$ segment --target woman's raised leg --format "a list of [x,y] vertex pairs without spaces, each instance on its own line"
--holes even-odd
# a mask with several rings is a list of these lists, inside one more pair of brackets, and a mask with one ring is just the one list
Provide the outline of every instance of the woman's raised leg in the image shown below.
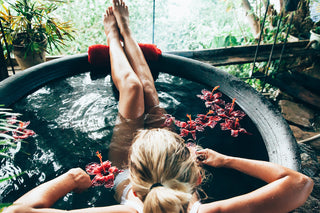
[[130,119],[134,119],[139,117],[145,112],[144,105],[144,98],[142,85],[138,77],[132,68],[129,62],[121,44],[120,41],[119,29],[118,29],[116,20],[113,14],[113,10],[110,6],[104,15],[103,22],[106,36],[109,47],[110,54],[111,72],[112,79],[116,87],[119,91],[120,96],[119,99],[119,111],[121,115],[125,118]]
[[125,4],[123,0],[113,0],[113,8],[114,14],[116,18],[121,35],[123,37],[124,47],[125,52],[130,63],[134,71],[137,75],[143,87],[144,94],[145,112],[148,113],[150,109],[154,107],[159,105],[159,101],[157,92],[154,84],[154,80],[151,73],[150,69],[138,44],[132,36],[131,31],[129,27],[129,13],[127,5]]

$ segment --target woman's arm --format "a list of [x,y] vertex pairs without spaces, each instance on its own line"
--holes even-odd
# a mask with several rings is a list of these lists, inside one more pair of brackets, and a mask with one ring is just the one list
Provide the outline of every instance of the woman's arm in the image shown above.
[[47,208],[51,206],[59,199],[71,191],[80,192],[90,187],[91,186],[91,182],[90,178],[83,170],[79,168],[75,168],[70,170],[66,173],[52,180],[42,184],[33,189],[24,195],[14,202],[12,206],[8,208],[5,212],[20,212],[19,210],[25,209],[25,213],[27,209],[40,208]]
[[74,210],[70,210],[70,211],[56,209],[48,208],[33,208],[28,206],[20,205],[14,205],[16,206],[12,206],[3,213],[136,213],[138,212],[134,209],[128,206],[122,205],[117,205],[104,207],[90,208]]
[[288,212],[300,206],[305,202],[312,190],[313,186],[313,181],[308,177],[300,173],[276,164],[271,163],[269,162],[232,157],[221,154],[209,149],[205,149],[197,152],[198,155],[203,155],[205,159],[200,163],[215,167],[222,167],[234,169],[249,175],[260,179],[268,183],[267,185],[247,194],[226,200],[205,204],[200,207],[201,211],[200,212],[247,212],[270,212],[274,213],[279,212]]
[[77,192],[81,192],[87,189],[91,186],[91,180],[89,176],[83,170],[79,168],[75,168],[70,170],[66,173],[52,180],[42,184],[33,189],[24,195],[14,202],[14,204],[22,205],[26,205],[35,208],[47,208],[51,206],[59,199],[65,195],[69,192],[73,191]]
[[136,213],[138,212],[134,209],[130,207],[123,205],[117,205],[104,207],[90,208],[74,210],[67,211],[65,210],[61,210],[49,208],[34,208],[27,206],[20,205],[18,206],[13,206],[8,209],[3,213]]
[[[81,192],[85,190],[91,186],[91,181],[89,176],[83,170],[79,168],[75,168],[70,170],[66,173],[52,180],[42,184],[27,193],[14,202],[12,206],[8,207],[3,213],[63,213],[68,212],[64,210],[53,209],[49,208],[59,199],[65,195],[70,191]],[[111,212],[119,213],[132,212],[136,212],[135,210],[129,207],[122,205],[117,205],[113,206],[104,207],[96,208],[91,208],[67,211],[72,213],[97,213],[106,212],[113,213]]]

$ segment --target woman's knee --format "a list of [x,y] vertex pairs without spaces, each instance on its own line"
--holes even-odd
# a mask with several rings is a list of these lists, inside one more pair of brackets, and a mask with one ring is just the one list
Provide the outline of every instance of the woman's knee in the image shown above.
[[134,74],[129,74],[125,76],[124,76],[121,82],[121,87],[119,92],[134,94],[138,94],[143,93],[143,86],[138,77]]
[[135,80],[137,79],[132,79],[128,81],[126,85],[126,90],[127,88],[128,93],[132,94],[133,96],[137,96],[137,97],[141,95],[143,95],[143,87],[140,81],[138,80],[140,79]]
[[145,95],[148,96],[152,96],[157,94],[157,92],[155,88],[153,80],[152,82],[149,80],[145,80],[143,81],[142,82],[143,90]]

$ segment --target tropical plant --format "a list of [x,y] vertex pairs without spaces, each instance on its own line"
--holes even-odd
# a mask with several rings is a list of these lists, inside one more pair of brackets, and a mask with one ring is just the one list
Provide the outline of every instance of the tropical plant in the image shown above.
[[[4,108],[3,105],[0,105],[0,159],[3,158],[11,158],[12,156],[10,149],[15,148],[17,147],[17,143],[26,138],[34,134],[35,133],[31,130],[26,129],[26,128],[30,122],[24,122],[17,120],[17,117],[21,115],[22,114],[12,112],[12,110],[7,108]],[[21,173],[16,175],[3,178],[1,176],[0,181],[0,183],[6,181],[7,181],[20,175],[24,173]],[[0,203],[0,212],[1,212],[3,208],[8,206],[12,204],[9,203]]]
[[54,17],[53,13],[62,2],[58,0],[47,0],[42,2],[35,0],[17,0],[1,4],[0,16],[4,29],[4,36],[1,32],[1,41],[5,37],[12,51],[13,45],[23,45],[26,53],[30,52],[40,53],[46,46],[41,46],[40,42],[46,41],[51,50],[54,47],[60,51],[61,46],[65,45],[64,41],[75,39],[72,35],[74,31],[70,22],[62,22]]
[[[17,113],[13,113],[11,109],[3,108],[1,104],[0,107],[0,158],[7,158],[12,157],[8,154],[8,150],[11,148],[16,147],[16,145],[14,137],[10,134],[9,133],[16,130],[19,126],[17,124],[13,124],[10,122],[10,118],[13,117],[21,115]],[[8,206],[12,204],[8,203],[0,203],[0,213],[3,208]],[[15,177],[16,176],[12,176],[4,178],[0,178],[0,183],[11,179]]]
[[[223,47],[228,45],[239,45],[239,42],[245,37],[252,37],[249,26],[244,24],[235,12],[226,13],[226,7],[225,2],[221,0],[217,1],[207,0],[200,1],[193,0],[177,1],[164,0],[160,1],[155,1],[155,19],[154,42],[162,51],[189,50]],[[62,50],[64,54],[75,54],[87,52],[89,46],[93,44],[106,44],[106,40],[100,15],[104,12],[107,7],[111,5],[111,1],[97,0],[78,0],[76,1],[67,1],[67,3],[61,5],[55,13],[56,14],[66,20],[82,20],[74,22],[74,26],[77,30],[77,39],[73,41],[67,41],[69,47]],[[137,1],[126,1],[130,11],[130,26],[136,40],[141,43],[152,43],[153,23],[153,1],[135,0]],[[50,54],[55,55],[59,53],[55,49]],[[234,39],[230,36],[237,38],[238,44],[236,44]],[[238,19],[241,23],[235,23]],[[238,31],[240,27],[242,32]]]
[[17,130],[19,126],[15,123],[11,122],[11,118],[21,115],[17,113],[13,113],[11,109],[5,108],[3,108],[1,104],[0,106],[0,148],[1,146],[0,152],[0,156],[1,158],[6,157],[11,157],[7,154],[7,150],[12,147],[16,147],[15,138],[10,133]]

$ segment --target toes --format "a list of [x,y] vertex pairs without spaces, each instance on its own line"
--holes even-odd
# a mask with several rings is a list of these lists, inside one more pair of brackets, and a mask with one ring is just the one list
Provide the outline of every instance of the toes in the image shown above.
[[111,7],[108,8],[109,15],[112,15],[113,13],[113,8]]
[[115,7],[119,6],[119,0],[113,0],[113,4]]
[[124,1],[122,0],[113,0],[113,3],[114,7],[119,7],[120,6],[126,8],[127,8],[127,7]]
[[112,8],[111,6],[106,9],[106,14],[104,15],[108,16],[113,15],[113,6]]
[[127,7],[124,1],[122,0],[121,1],[121,3],[122,7],[126,8]]

